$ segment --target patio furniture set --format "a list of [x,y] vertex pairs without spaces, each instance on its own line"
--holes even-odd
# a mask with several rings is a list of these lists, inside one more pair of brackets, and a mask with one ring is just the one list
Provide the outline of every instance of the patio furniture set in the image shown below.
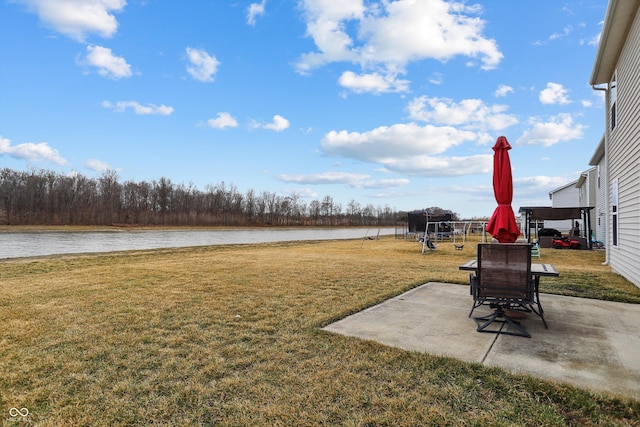
[[[553,265],[544,263],[532,263],[532,244],[513,243],[515,244],[478,244],[477,259],[469,260],[458,268],[462,270],[473,271],[470,275],[470,291],[473,298],[473,305],[468,317],[471,317],[475,309],[483,305],[487,305],[493,309],[493,313],[487,316],[475,317],[478,332],[486,332],[531,337],[530,333],[523,327],[517,319],[524,313],[533,313],[540,317],[546,329],[549,329],[544,317],[544,311],[540,302],[539,285],[541,277],[558,277],[559,273]],[[498,329],[488,329],[496,322],[504,324]]]

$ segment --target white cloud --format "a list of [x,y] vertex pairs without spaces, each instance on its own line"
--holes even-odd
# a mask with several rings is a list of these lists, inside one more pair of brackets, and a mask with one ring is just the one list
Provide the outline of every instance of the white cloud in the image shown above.
[[531,129],[524,132],[522,136],[516,141],[516,145],[540,145],[548,147],[561,142],[582,138],[586,126],[574,123],[572,115],[565,113],[561,113],[544,122],[534,118],[530,120]]
[[334,61],[355,61],[359,56],[349,50],[353,42],[345,30],[345,24],[352,20],[362,19],[364,12],[364,7],[361,0],[348,0],[337,2],[318,0],[303,0],[298,3],[303,10],[307,26],[307,35],[313,38],[319,52],[312,52],[304,54],[296,66],[297,70],[302,73]]
[[507,85],[501,84],[498,88],[495,93],[495,97],[503,97],[507,96],[507,94],[511,93],[515,92],[514,91],[513,87]]
[[114,104],[109,101],[103,101],[101,105],[105,108],[108,108],[118,112],[123,112],[128,108],[133,110],[138,115],[168,115],[172,114],[174,110],[173,107],[166,106],[163,104],[159,106],[153,105],[155,104],[142,105],[135,101],[119,101]]
[[284,193],[288,194],[293,197],[315,199],[319,197],[318,193],[310,187],[299,187],[301,188],[289,189],[284,189]]
[[126,0],[23,0],[15,0],[28,6],[29,10],[37,14],[44,25],[77,41],[84,42],[88,34],[96,34],[101,37],[112,37],[117,30],[118,24],[112,12],[118,12],[123,10],[126,4]]
[[227,112],[219,112],[216,118],[214,118],[207,120],[207,125],[213,128],[219,129],[223,129],[229,127],[237,127],[239,122]]
[[593,92],[592,95],[596,99],[598,100],[598,105],[600,106],[604,105],[606,101],[606,97],[605,92],[601,90],[596,90],[598,91],[591,91]]
[[302,184],[351,184],[365,180],[370,178],[370,176],[366,174],[361,174],[342,172],[326,172],[317,174],[297,175],[281,174],[276,177],[284,182]]
[[124,58],[113,55],[111,49],[99,46],[87,46],[87,52],[85,64],[97,68],[100,75],[114,79],[127,78],[132,75],[131,67]]
[[409,179],[386,179],[378,180],[372,179],[370,175],[366,174],[361,174],[342,172],[325,172],[317,174],[297,175],[280,174],[276,177],[284,182],[291,183],[316,185],[325,184],[344,184],[354,188],[378,189],[381,188],[393,188],[403,186],[409,183]]
[[549,40],[554,40],[566,37],[571,34],[574,30],[574,28],[573,27],[569,25],[564,27],[562,32],[558,32],[554,33],[549,36]]
[[424,155],[408,158],[390,159],[384,163],[388,170],[419,176],[461,176],[475,174],[483,174],[490,173],[493,168],[493,156],[489,154],[483,155],[448,157],[444,156],[440,157]]
[[91,170],[98,172],[104,172],[109,170],[112,169],[109,165],[108,163],[95,159],[88,159],[85,164],[86,167]]
[[389,92],[407,92],[409,88],[409,81],[397,79],[397,75],[382,75],[378,73],[363,74],[357,75],[351,71],[346,71],[339,77],[339,84],[344,87],[349,89],[357,93],[371,92],[377,94]]
[[256,20],[255,22],[257,16],[262,16],[265,12],[266,0],[262,0],[261,3],[252,3],[247,9],[247,25],[255,26]]
[[442,73],[436,72],[435,71],[429,79],[428,78],[429,83],[436,85],[440,85],[444,82],[444,78]]
[[188,73],[196,80],[203,82],[212,82],[219,66],[220,62],[215,57],[210,55],[204,49],[195,49],[187,46],[186,51],[188,60],[190,64],[187,68]]
[[399,187],[404,186],[410,183],[410,180],[405,178],[401,178],[397,179],[387,179],[371,180],[367,181],[362,184],[362,188],[373,189],[380,189],[395,188]]
[[405,0],[377,2],[365,7],[362,0],[352,0],[337,2],[322,0],[301,0],[299,4],[303,10],[307,26],[307,35],[313,39],[318,51],[303,54],[295,67],[302,74],[329,63],[345,61],[362,64],[364,70],[374,66],[382,66],[388,70],[402,71],[409,62],[429,58],[446,61],[456,56],[466,56],[474,61],[479,60],[483,69],[494,69],[503,57],[495,41],[483,35],[484,21],[476,16],[481,10],[478,6],[468,6],[460,2],[447,2],[443,0],[423,0],[419,1]]
[[279,132],[286,130],[290,125],[289,121],[285,118],[279,115],[275,115],[273,118],[273,122],[266,124],[257,126],[259,127]]
[[464,129],[482,131],[499,131],[518,123],[517,117],[506,114],[507,106],[503,105],[486,105],[481,99],[466,99],[456,103],[452,99],[422,96],[411,101],[407,107],[412,119],[425,122],[453,126],[460,126]]
[[542,175],[522,177],[518,177],[514,176],[513,182],[514,190],[514,199],[519,200],[514,202],[513,206],[536,206],[549,204],[548,193],[553,190],[563,186],[572,181],[579,175],[579,171],[574,174],[566,174],[562,176],[546,176]]
[[457,2],[447,2],[440,0],[429,0],[417,1],[401,0],[393,2],[384,3],[386,13],[381,16],[368,15],[362,23],[360,31],[366,39],[362,55],[367,60],[391,62],[401,64],[417,59],[432,58],[445,61],[459,55],[475,58],[480,57],[483,64],[481,68],[488,69],[495,68],[503,56],[498,50],[495,40],[485,38],[482,34],[484,21],[474,15],[480,10]]
[[393,159],[400,157],[411,157],[421,155],[441,153],[452,147],[468,141],[473,141],[476,137],[475,133],[446,126],[438,127],[430,125],[422,126],[412,123],[407,124],[396,124],[389,127],[384,126],[365,132],[332,131],[326,134],[321,143],[323,149],[327,154],[357,159],[362,161],[380,163],[384,165]]
[[62,166],[68,162],[59,155],[58,151],[50,147],[47,142],[35,143],[24,143],[16,145],[11,145],[11,140],[4,138],[0,134],[0,155],[7,155],[15,159],[28,161],[31,162],[51,162]]
[[513,178],[514,186],[518,186],[519,190],[530,189],[530,193],[548,193],[549,191],[567,184],[570,180],[565,176],[559,176],[555,177],[551,176],[530,176],[532,177]]
[[449,99],[422,96],[411,101],[408,106],[410,118],[428,123],[423,125],[414,122],[380,127],[364,132],[332,131],[327,133],[321,141],[321,147],[326,155],[349,158],[359,161],[379,164],[387,171],[422,176],[458,176],[491,172],[493,155],[453,156],[442,155],[450,149],[468,142],[482,145],[496,140],[487,130],[494,132],[517,123],[517,119],[505,113],[507,107],[499,105],[487,106],[480,100],[466,100],[456,103]]
[[548,82],[546,88],[540,92],[539,97],[540,102],[544,104],[568,104],[571,102],[568,97],[568,93],[566,89],[560,84],[551,82]]

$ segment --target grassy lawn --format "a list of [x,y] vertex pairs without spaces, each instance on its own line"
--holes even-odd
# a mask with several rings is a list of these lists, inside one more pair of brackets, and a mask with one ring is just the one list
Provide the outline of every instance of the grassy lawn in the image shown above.
[[[421,255],[418,243],[386,238],[376,241],[351,240],[206,247],[1,261],[0,275],[0,423],[15,426],[19,420],[45,426],[80,425],[135,425],[139,424],[240,426],[245,425],[326,426],[523,425],[640,425],[640,403],[541,380],[457,360],[401,350],[320,331],[319,327],[431,280],[466,284],[469,273],[457,270],[458,265],[475,256],[475,244],[467,242],[463,251],[455,251],[451,243],[442,243],[436,251]],[[562,277],[542,280],[541,292],[640,303],[640,290],[602,265],[605,252],[542,249],[542,262],[554,263]],[[29,409],[26,419],[9,416],[12,407]]]

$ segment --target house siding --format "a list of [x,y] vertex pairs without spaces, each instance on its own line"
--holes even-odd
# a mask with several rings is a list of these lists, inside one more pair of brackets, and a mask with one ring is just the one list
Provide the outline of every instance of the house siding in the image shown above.
[[[606,188],[608,184],[608,181],[606,165],[606,154],[598,162],[596,166],[596,207],[592,214],[595,219],[595,232],[596,240],[601,241],[606,246],[608,245],[607,240],[607,226],[608,222],[607,207],[607,200],[606,202],[607,193]],[[598,170],[600,175],[598,180]]]
[[[586,174],[586,179],[579,188],[579,195],[580,207],[590,207],[594,208],[597,206],[596,187],[596,180],[597,172],[596,168],[592,168],[582,174]],[[592,209],[589,214],[590,224],[589,222],[589,227],[592,233],[596,234],[597,218],[597,213],[596,209]],[[585,237],[592,237],[585,234],[589,231],[588,230],[585,224],[582,224],[583,230]]]
[[[608,182],[618,179],[618,245],[614,247],[609,244],[609,262],[613,270],[621,274],[640,288],[640,235],[640,101],[640,77],[637,70],[640,70],[640,13],[636,15],[617,64],[617,82],[616,127],[611,131],[611,113],[608,107],[607,120],[607,132],[609,132],[608,151],[607,155],[609,159]],[[612,242],[612,214],[610,210],[608,219],[609,233],[609,242]]]
[[[575,187],[578,181],[574,181],[564,186],[551,191],[550,196],[553,208],[574,207],[579,207],[579,189]],[[544,220],[544,228],[552,228],[556,229],[562,233],[567,234],[571,233],[574,223],[572,218],[567,220]],[[582,230],[584,225],[580,224]],[[581,218],[575,218],[578,220]]]
[[607,242],[607,208],[607,190],[608,182],[606,169],[607,165],[605,145],[605,135],[603,135],[588,165],[594,166],[593,171],[593,189],[594,193],[593,204],[594,208],[591,212],[591,216],[593,223],[592,231],[596,241],[602,242],[606,248]]
[[571,183],[550,192],[551,199],[552,203],[552,207],[556,208],[565,207],[575,207],[579,206],[580,202],[579,191],[575,186],[578,182],[576,181],[571,182]]

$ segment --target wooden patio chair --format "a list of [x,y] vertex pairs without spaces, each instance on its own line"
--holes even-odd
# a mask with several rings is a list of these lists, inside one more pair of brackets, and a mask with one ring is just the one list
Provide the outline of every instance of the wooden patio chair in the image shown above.
[[[479,244],[477,256],[477,273],[470,276],[471,293],[473,297],[473,305],[468,317],[471,317],[475,308],[487,303],[494,311],[492,315],[474,318],[477,324],[477,331],[530,337],[529,333],[518,322],[508,315],[508,310],[518,310],[532,312],[531,308],[535,302],[535,282],[531,274],[531,244]],[[498,330],[487,330],[488,326],[495,322],[504,323],[511,327],[502,327]]]

